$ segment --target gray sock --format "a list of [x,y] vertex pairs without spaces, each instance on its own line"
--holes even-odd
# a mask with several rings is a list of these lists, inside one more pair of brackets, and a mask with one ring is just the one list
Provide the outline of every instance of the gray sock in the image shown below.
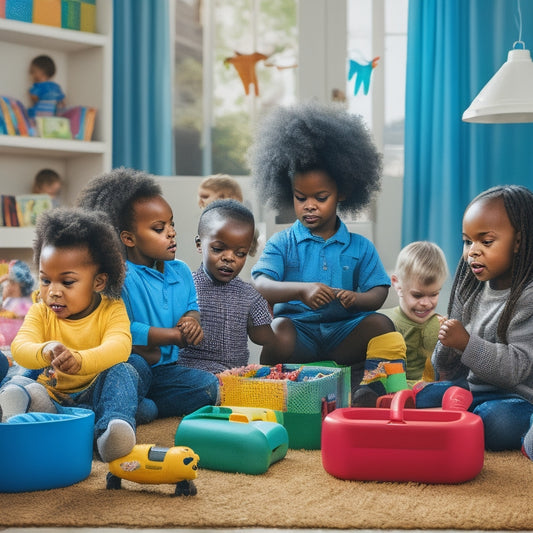
[[30,403],[31,398],[27,391],[23,387],[9,382],[0,389],[0,400],[1,422],[5,422],[12,416],[19,414],[26,413]]
[[106,430],[97,440],[97,448],[100,456],[103,462],[110,462],[126,455],[132,450],[136,442],[135,432],[129,423],[121,419],[111,419]]
[[25,390],[30,394],[31,402],[28,411],[34,412],[57,413],[57,410],[45,387],[39,383],[35,382],[25,386]]

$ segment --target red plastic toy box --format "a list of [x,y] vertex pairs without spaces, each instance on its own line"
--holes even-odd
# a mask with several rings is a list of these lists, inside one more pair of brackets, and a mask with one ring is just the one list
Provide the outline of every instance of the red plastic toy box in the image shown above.
[[323,422],[321,451],[323,466],[328,473],[341,479],[375,481],[410,481],[428,483],[461,483],[474,478],[482,470],[484,458],[484,432],[481,418],[467,411],[473,397],[469,391],[452,386],[444,396],[441,409],[406,409],[405,403],[414,401],[414,393],[410,390],[402,390],[394,395],[390,408],[340,408],[327,415]]

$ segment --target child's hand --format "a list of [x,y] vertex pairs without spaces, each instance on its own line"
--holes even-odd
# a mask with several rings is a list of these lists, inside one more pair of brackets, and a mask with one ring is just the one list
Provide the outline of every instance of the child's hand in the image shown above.
[[468,343],[470,336],[461,323],[455,319],[445,319],[441,323],[441,325],[438,336],[439,341],[445,346],[457,349],[457,350],[464,351]]
[[355,306],[357,294],[353,291],[341,289],[337,291],[336,296],[337,298],[345,309],[349,309]]
[[43,357],[48,360],[53,368],[67,374],[77,374],[81,368],[81,363],[68,348],[61,343],[57,342],[49,342],[43,349]]
[[324,284],[316,282],[318,283],[306,283],[303,292],[301,301],[313,309],[317,309],[333,301],[336,297],[334,289]]
[[203,340],[204,334],[202,329],[198,321],[194,317],[190,316],[184,316],[177,323],[176,327],[180,329],[183,338],[185,342],[189,345],[197,345]]

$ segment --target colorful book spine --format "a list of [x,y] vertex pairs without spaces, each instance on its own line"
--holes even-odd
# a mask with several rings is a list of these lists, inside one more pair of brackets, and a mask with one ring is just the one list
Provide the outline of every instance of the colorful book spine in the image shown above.
[[4,120],[8,136],[9,135],[17,135],[8,104],[3,97],[0,97],[0,107]]

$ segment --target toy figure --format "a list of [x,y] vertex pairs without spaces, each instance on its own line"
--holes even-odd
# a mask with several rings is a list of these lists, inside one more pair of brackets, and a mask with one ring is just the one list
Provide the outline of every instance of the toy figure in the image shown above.
[[31,63],[29,72],[33,82],[33,86],[29,89],[30,97],[34,105],[28,109],[28,113],[31,118],[38,116],[55,116],[58,107],[63,107],[65,96],[59,84],[51,80],[56,71],[55,62],[48,56],[42,55],[34,58]]
[[128,455],[117,459],[109,463],[109,472],[107,476],[107,490],[121,489],[121,480],[124,479],[143,484],[172,484],[176,483],[175,496],[193,496],[197,494],[197,490],[192,480],[196,478],[199,458],[190,448],[181,446],[166,448],[156,446],[152,444],[136,445]]

